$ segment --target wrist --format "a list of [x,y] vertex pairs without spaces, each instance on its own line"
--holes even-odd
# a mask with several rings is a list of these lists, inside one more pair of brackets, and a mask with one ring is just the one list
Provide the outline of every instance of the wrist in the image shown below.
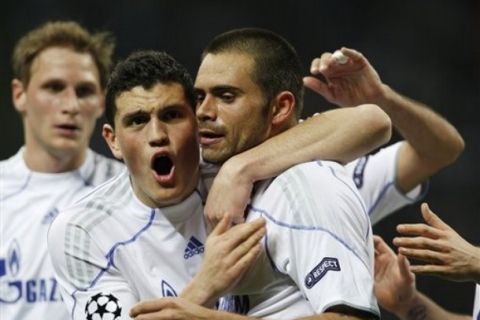
[[181,292],[180,297],[185,299],[193,303],[207,307],[213,307],[218,298],[218,297],[213,286],[210,285],[204,281],[200,280],[195,276],[185,289]]
[[222,174],[229,177],[229,181],[234,182],[235,184],[239,183],[244,184],[252,184],[257,181],[261,179],[261,177],[256,176],[257,170],[254,168],[258,166],[256,157],[250,156],[249,150],[236,155],[228,160],[222,165],[221,170]]
[[398,308],[394,310],[394,314],[398,316],[401,319],[407,320],[412,318],[411,315],[420,311],[425,308],[425,303],[423,297],[421,293],[415,290],[414,296],[407,298],[403,296],[403,301],[400,301]]

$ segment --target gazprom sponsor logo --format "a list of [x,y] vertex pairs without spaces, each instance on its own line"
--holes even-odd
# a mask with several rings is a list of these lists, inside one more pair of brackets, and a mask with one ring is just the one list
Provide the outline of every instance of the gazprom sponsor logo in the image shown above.
[[321,260],[321,262],[310,271],[305,278],[305,284],[308,289],[310,289],[323,278],[328,271],[341,271],[340,265],[338,259],[330,257],[326,257]]
[[61,302],[60,294],[57,285],[57,281],[53,278],[22,278],[18,276],[21,269],[22,263],[21,252],[20,247],[17,241],[13,240],[10,245],[6,257],[0,257],[0,303],[5,303],[10,304],[17,303],[31,303],[54,302]]

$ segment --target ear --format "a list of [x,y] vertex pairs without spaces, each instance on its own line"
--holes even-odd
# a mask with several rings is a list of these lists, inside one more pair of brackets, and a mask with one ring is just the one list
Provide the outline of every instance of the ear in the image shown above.
[[26,88],[21,81],[17,79],[13,79],[11,83],[12,97],[12,102],[15,107],[15,108],[20,114],[24,114],[26,111]]
[[272,125],[278,127],[282,127],[286,125],[291,123],[295,118],[295,110],[296,104],[294,95],[289,91],[282,91],[274,98],[273,103]]
[[107,143],[114,157],[118,159],[119,160],[123,160],[123,156],[121,150],[121,149],[118,143],[118,140],[115,134],[115,130],[113,128],[110,124],[104,124],[102,128],[102,135],[105,140]]

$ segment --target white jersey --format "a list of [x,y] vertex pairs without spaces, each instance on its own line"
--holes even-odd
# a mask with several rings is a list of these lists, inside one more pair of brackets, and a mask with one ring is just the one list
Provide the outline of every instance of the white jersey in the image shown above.
[[365,202],[372,224],[374,224],[404,206],[418,201],[424,196],[427,190],[427,182],[423,185],[419,185],[406,194],[400,191],[396,186],[396,169],[398,152],[403,142],[399,142],[384,148],[375,154],[362,157],[346,165],[348,171]]
[[105,181],[124,167],[120,162],[107,158],[88,150],[85,163],[77,170],[63,173],[43,173],[33,172],[27,168],[23,158],[24,148],[21,148],[15,155],[8,159],[0,162],[0,316],[2,320],[55,319],[68,319],[68,314],[60,296],[52,265],[47,252],[47,231],[51,222],[58,213],[59,208],[73,202],[97,185]]
[[73,319],[102,319],[102,315],[107,314],[103,319],[130,319],[128,313],[132,306],[142,300],[161,297],[177,296],[190,281],[198,270],[202,260],[206,236],[206,227],[203,212],[206,191],[201,178],[196,190],[188,198],[177,205],[163,208],[149,208],[134,195],[127,171],[116,178],[98,188],[71,207],[61,212],[52,224],[48,238],[49,249],[64,300]]
[[267,220],[267,231],[261,256],[233,293],[237,296],[233,302],[223,298],[220,308],[229,309],[231,302],[235,303],[235,310],[256,317],[271,319],[292,319],[321,313],[335,306],[347,306],[379,316],[379,311],[374,294],[373,258],[374,259],[371,227],[364,203],[344,167],[336,163],[319,161],[298,165],[288,170],[272,180],[266,181],[259,185],[250,205],[247,220],[262,216]]
[[479,320],[480,318],[480,285],[478,284],[476,284],[475,295],[474,302],[473,315],[472,319],[475,320]]

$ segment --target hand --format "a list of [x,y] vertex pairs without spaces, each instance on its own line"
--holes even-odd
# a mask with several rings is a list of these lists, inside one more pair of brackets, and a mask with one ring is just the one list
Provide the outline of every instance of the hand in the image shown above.
[[161,298],[141,302],[134,306],[130,311],[130,316],[136,320],[159,320],[164,319],[168,320],[173,319],[181,320],[182,319],[189,320],[193,319],[202,320],[212,320],[211,313],[214,313],[215,311],[200,306],[181,298]]
[[397,315],[406,314],[411,307],[417,292],[415,284],[415,275],[409,269],[409,263],[406,257],[400,254],[396,255],[390,247],[386,244],[382,238],[378,236],[374,236],[375,256],[374,273],[375,271],[375,294],[380,305],[385,309]]
[[324,53],[320,58],[316,58],[312,61],[310,70],[313,75],[321,75],[325,78],[326,83],[314,77],[308,76],[304,78],[304,85],[323,96],[326,100],[343,107],[354,106],[366,103],[374,103],[382,107],[382,100],[387,91],[387,86],[383,84],[376,70],[371,66],[369,62],[360,52],[343,47],[339,50],[349,59],[345,64],[338,63],[331,53]]
[[261,245],[260,241],[265,234],[265,220],[260,218],[247,223],[236,225],[230,228],[230,221],[228,216],[225,216],[208,237],[205,246],[205,253],[204,260],[200,269],[192,281],[182,292],[181,297],[185,298],[193,302],[207,306],[213,306],[214,302],[222,295],[235,286],[256,259],[261,249]]
[[244,222],[245,209],[249,203],[254,181],[250,181],[242,172],[240,164],[236,163],[233,157],[223,164],[220,170],[215,178],[209,191],[204,210],[209,225],[213,227],[227,214],[231,216],[234,224],[236,224]]
[[411,266],[410,269],[417,274],[433,275],[456,281],[467,281],[472,280],[477,282],[480,278],[480,249],[472,245],[465,240],[453,229],[439,218],[435,213],[431,211],[426,203],[422,203],[421,211],[426,224],[402,224],[397,226],[397,231],[402,234],[410,237],[398,237],[394,239],[394,244],[399,247],[399,252],[411,258],[427,262],[427,264]]

